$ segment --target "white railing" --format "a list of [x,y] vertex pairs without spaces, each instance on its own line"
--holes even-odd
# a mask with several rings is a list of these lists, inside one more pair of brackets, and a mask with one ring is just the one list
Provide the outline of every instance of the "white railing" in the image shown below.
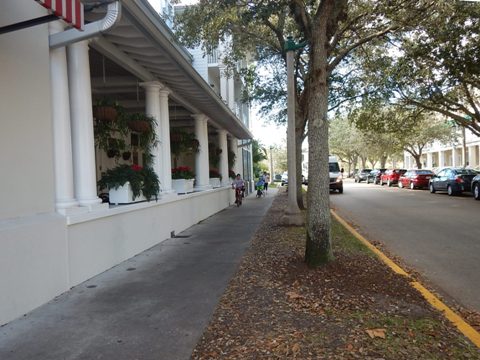
[[208,64],[217,64],[219,59],[218,58],[218,51],[217,49],[213,49],[208,53],[207,58]]

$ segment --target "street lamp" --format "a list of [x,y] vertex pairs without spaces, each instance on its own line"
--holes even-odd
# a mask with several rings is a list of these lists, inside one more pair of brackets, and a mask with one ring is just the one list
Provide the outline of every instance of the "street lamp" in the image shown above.
[[307,43],[295,44],[295,43],[292,37],[287,37],[285,44],[287,68],[287,117],[288,121],[287,134],[287,151],[288,173],[288,204],[283,217],[284,224],[289,225],[303,225],[304,221],[303,217],[297,203],[297,190],[296,167],[295,144],[295,97],[294,74],[294,53],[295,51],[304,47]]
[[270,146],[270,181],[273,185],[274,179],[274,175],[273,158],[273,146]]

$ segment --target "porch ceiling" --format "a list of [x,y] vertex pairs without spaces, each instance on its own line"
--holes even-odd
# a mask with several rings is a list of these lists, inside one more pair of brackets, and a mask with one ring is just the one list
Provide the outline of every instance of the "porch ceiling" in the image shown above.
[[[239,139],[247,139],[253,137],[245,126],[225,104],[204,79],[192,68],[192,57],[187,51],[176,43],[174,35],[155,12],[146,0],[122,0],[122,16],[119,24],[93,41],[90,46],[118,65],[108,64],[108,76],[112,76],[114,81],[108,83],[124,82],[124,89],[129,88],[138,94],[137,82],[158,80],[174,92],[169,96],[174,100],[175,108],[179,106],[179,114],[184,115],[185,109],[192,113],[202,113],[208,116],[217,127],[224,128]],[[100,87],[95,85],[95,81],[101,81],[98,67],[103,65],[92,64],[93,86],[99,91]],[[86,14],[86,21],[96,19],[100,14],[96,13]],[[109,91],[106,81],[103,85],[103,91]]]

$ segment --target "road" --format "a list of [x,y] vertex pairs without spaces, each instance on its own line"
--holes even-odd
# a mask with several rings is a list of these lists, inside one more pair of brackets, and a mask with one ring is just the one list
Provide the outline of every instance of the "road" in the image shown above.
[[467,195],[452,197],[442,193],[430,194],[428,190],[411,190],[362,183],[358,184],[348,180],[344,183],[344,194],[330,193],[331,207],[341,216],[356,227],[359,232],[371,241],[379,241],[393,254],[402,258],[406,264],[420,273],[441,294],[452,298],[460,304],[472,310],[480,311],[480,202]]

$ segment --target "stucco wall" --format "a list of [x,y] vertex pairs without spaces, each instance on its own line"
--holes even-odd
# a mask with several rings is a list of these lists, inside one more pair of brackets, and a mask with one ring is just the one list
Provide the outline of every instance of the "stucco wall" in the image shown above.
[[[173,201],[166,201],[160,204],[150,203],[138,204],[139,208],[134,211],[117,214],[92,220],[79,222],[68,227],[68,241],[70,277],[70,285],[74,286],[149,248],[170,237],[171,231],[179,232],[227,207],[232,201],[232,192],[229,187],[216,190],[196,193],[185,196],[181,196]],[[110,208],[110,214],[116,211]],[[134,207],[138,205],[130,205]]]
[[[0,187],[1,200],[0,205],[0,220],[40,213],[54,212],[54,176],[53,171],[52,130],[50,95],[48,32],[48,25],[41,25],[0,35],[0,162],[1,166]],[[0,15],[0,26],[7,25],[45,15],[45,11],[37,2],[22,0],[3,0]]]
[[69,288],[68,283],[66,228],[65,218],[55,214],[39,215],[1,222],[0,229],[0,325],[5,323],[46,302]]

